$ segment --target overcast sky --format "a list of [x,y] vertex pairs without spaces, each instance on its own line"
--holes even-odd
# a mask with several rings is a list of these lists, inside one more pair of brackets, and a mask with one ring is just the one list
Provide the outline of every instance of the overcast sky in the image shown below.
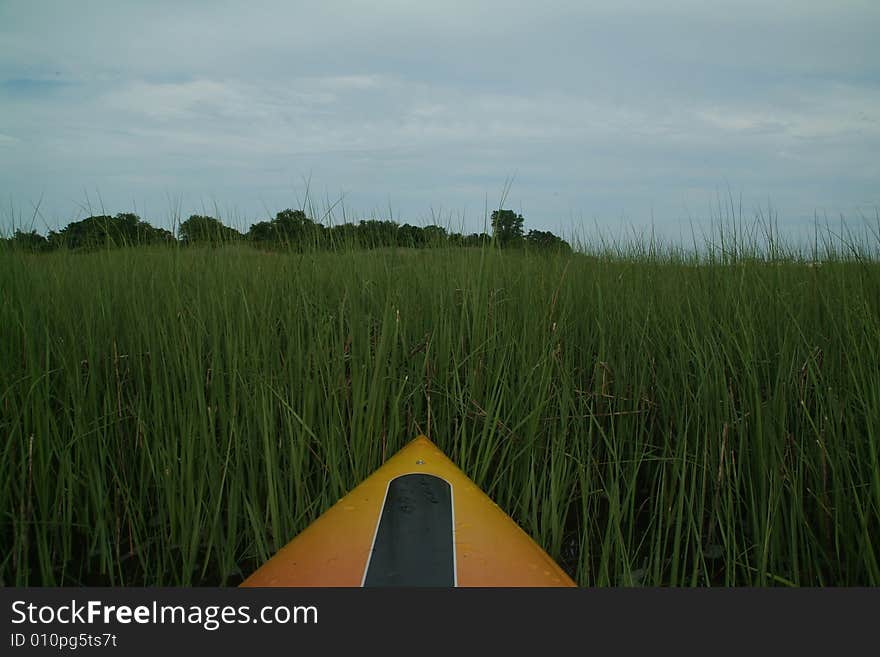
[[169,226],[173,206],[185,216],[204,209],[242,227],[303,200],[307,178],[319,207],[343,197],[348,217],[382,216],[415,223],[443,222],[469,231],[482,229],[485,205],[498,206],[506,178],[514,178],[505,206],[523,212],[527,227],[563,231],[655,226],[664,234],[706,225],[717,212],[718,197],[731,192],[747,216],[772,204],[786,232],[811,231],[814,213],[858,221],[859,214],[874,216],[880,203],[880,0],[586,1],[537,2],[390,0],[331,2],[0,1],[0,219],[8,229],[11,209],[29,223],[34,205],[43,198],[35,228],[43,232],[101,208],[110,213],[135,210],[156,225]]

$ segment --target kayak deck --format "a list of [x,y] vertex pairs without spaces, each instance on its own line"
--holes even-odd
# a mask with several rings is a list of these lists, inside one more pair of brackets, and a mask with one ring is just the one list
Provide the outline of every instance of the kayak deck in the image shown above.
[[247,587],[274,586],[316,586],[333,587],[392,586],[478,587],[575,586],[570,577],[506,514],[425,436],[417,437],[304,530],[241,584]]

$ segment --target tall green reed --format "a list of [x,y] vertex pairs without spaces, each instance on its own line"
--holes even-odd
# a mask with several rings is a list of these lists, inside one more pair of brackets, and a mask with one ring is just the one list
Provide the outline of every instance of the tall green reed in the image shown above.
[[880,268],[862,244],[829,242],[819,258],[780,245],[758,249],[753,239],[725,240],[693,254],[651,243],[600,243],[571,256],[541,256],[492,248],[266,253],[248,247],[127,249],[39,256],[11,252],[0,256],[0,431],[3,435],[0,486],[0,577],[5,584],[235,584],[414,436],[426,433],[584,585],[810,585],[878,583],[880,375]]

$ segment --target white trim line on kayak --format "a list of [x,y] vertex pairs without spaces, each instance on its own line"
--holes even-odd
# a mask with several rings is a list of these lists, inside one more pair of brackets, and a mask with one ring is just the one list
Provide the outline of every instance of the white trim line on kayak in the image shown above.
[[395,477],[387,482],[385,491],[382,502],[380,506],[368,557],[362,577],[361,587],[364,587],[367,576],[374,551],[375,543],[378,536],[378,531],[384,511],[385,505],[390,487],[391,482],[398,477]]
[[451,515],[452,527],[452,540],[453,562],[453,587],[458,587],[457,570],[457,557],[456,536],[455,513],[455,503],[454,488],[451,483],[451,482],[446,481],[450,488]]

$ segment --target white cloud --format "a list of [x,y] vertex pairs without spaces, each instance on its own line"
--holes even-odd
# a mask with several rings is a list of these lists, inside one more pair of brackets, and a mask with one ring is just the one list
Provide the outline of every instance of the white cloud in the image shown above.
[[0,3],[0,86],[4,79],[58,79],[69,83],[52,96],[26,98],[4,90],[0,146],[16,157],[0,159],[0,185],[28,198],[59,189],[59,213],[77,188],[112,186],[124,201],[141,192],[162,200],[170,188],[188,193],[212,190],[258,214],[265,198],[285,198],[291,180],[312,172],[332,188],[349,190],[368,207],[390,197],[406,199],[407,208],[483,202],[482,189],[493,197],[510,173],[519,172],[513,194],[537,212],[636,214],[656,206],[658,216],[674,217],[684,198],[729,182],[760,198],[780,198],[801,213],[829,198],[839,203],[878,197],[876,151],[880,146],[880,53],[872,27],[880,17],[880,3],[745,0],[728,7],[693,0],[651,4],[637,1],[521,3],[504,1],[443,3],[439,2],[253,3],[205,10],[204,3],[98,3],[87,10],[62,3],[48,20],[36,3],[12,10]]
[[148,117],[163,120],[192,119],[217,111],[226,112],[230,109],[240,105],[241,100],[236,93],[227,86],[219,82],[208,80],[196,80],[191,82],[177,83],[162,83],[158,84],[136,81],[118,90],[113,91],[100,98],[98,105],[111,110],[120,110],[132,114],[141,114]]
[[376,75],[341,75],[337,76],[330,76],[321,78],[317,78],[313,81],[317,86],[329,89],[344,91],[355,90],[375,89],[383,85],[384,82],[382,76]]

